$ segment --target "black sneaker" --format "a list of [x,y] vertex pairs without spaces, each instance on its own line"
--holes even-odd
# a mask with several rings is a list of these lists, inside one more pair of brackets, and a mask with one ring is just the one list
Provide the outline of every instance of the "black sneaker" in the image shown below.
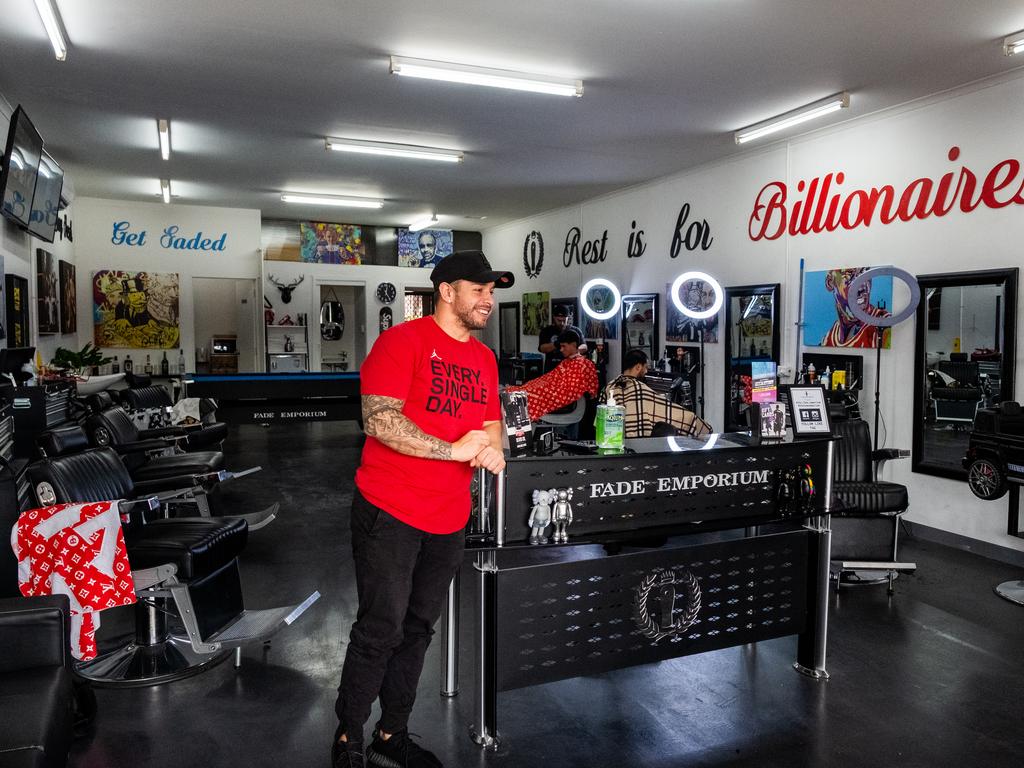
[[407,730],[404,729],[395,733],[386,741],[381,739],[376,732],[366,755],[367,761],[370,765],[379,768],[443,768],[443,764],[434,754],[424,749],[414,742]]
[[343,742],[335,738],[331,753],[331,762],[332,768],[364,768],[365,764],[362,743],[351,741]]

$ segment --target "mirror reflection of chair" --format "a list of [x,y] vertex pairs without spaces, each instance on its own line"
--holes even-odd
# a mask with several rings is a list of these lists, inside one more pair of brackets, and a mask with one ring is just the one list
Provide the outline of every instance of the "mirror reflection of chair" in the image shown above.
[[[893,581],[897,572],[912,572],[917,564],[898,561],[900,519],[909,506],[907,489],[905,485],[877,480],[886,460],[906,457],[910,452],[884,448],[872,452],[870,432],[867,423],[859,419],[847,419],[834,422],[834,433],[837,437],[833,470],[833,493],[837,509],[831,517],[832,537],[832,569],[837,585],[860,580],[870,583],[887,583],[889,594],[893,593]],[[861,579],[861,572],[878,574],[878,579]]]
[[[979,362],[966,360],[966,355],[950,354],[950,360],[939,360],[934,371],[929,372],[929,379],[936,423],[950,423],[956,426],[972,423],[979,409],[985,405],[985,394],[981,384]],[[963,359],[952,359],[957,356]]]
[[[264,641],[297,618],[320,595],[316,591],[300,605],[254,611],[244,609],[237,559],[247,541],[248,524],[240,517],[209,518],[185,517],[148,519],[159,504],[154,498],[137,500],[137,489],[120,456],[109,446],[64,455],[66,450],[78,448],[81,438],[67,429],[42,437],[46,457],[30,465],[27,471],[36,503],[43,505],[65,502],[92,502],[123,499],[122,512],[128,510],[132,521],[123,528],[137,596],[135,636],[115,650],[81,666],[79,672],[84,678],[112,685],[140,685],[162,683],[195,674],[223,661],[234,649],[238,665],[241,646]],[[185,632],[175,636],[167,616],[174,616]]]

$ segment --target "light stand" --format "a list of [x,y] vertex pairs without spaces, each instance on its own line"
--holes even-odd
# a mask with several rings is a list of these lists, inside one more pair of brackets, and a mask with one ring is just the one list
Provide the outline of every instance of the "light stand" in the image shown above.
[[700,391],[697,401],[699,405],[700,413],[700,417],[703,421],[705,417],[705,400],[704,396],[705,388],[705,332],[706,320],[701,320],[697,321],[697,325],[699,337],[700,358],[699,362],[700,384]]
[[[874,439],[873,450],[877,451],[879,447],[880,392],[880,377],[881,353],[884,340],[885,327],[876,326],[876,368],[874,400]],[[881,301],[879,304],[880,309],[885,310],[885,302]]]

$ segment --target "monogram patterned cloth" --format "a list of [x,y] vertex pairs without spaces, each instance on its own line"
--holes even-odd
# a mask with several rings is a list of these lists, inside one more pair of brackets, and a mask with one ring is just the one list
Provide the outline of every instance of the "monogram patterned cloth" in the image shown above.
[[18,561],[19,589],[24,596],[64,594],[70,598],[72,654],[79,660],[90,660],[97,656],[95,633],[100,625],[99,611],[112,607],[135,603],[134,583],[128,559],[116,500],[94,503],[68,503],[24,511],[12,530],[11,544]]
[[586,394],[596,397],[598,393],[598,376],[595,364],[580,354],[561,362],[551,371],[522,385],[506,387],[506,391],[525,391],[527,395],[529,417],[531,421],[537,421],[546,414],[575,402]]

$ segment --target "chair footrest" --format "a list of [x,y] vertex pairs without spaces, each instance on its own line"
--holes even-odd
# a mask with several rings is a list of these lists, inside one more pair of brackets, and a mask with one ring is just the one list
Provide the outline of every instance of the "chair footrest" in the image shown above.
[[833,561],[833,564],[845,571],[873,570],[910,572],[916,570],[917,566],[916,563],[906,562],[853,561],[847,561]]
[[259,610],[244,610],[237,620],[210,637],[206,638],[207,643],[216,643],[223,649],[236,648],[253,642],[266,640],[282,628],[291,624],[303,614],[320,596],[319,591],[315,591],[299,605]]

